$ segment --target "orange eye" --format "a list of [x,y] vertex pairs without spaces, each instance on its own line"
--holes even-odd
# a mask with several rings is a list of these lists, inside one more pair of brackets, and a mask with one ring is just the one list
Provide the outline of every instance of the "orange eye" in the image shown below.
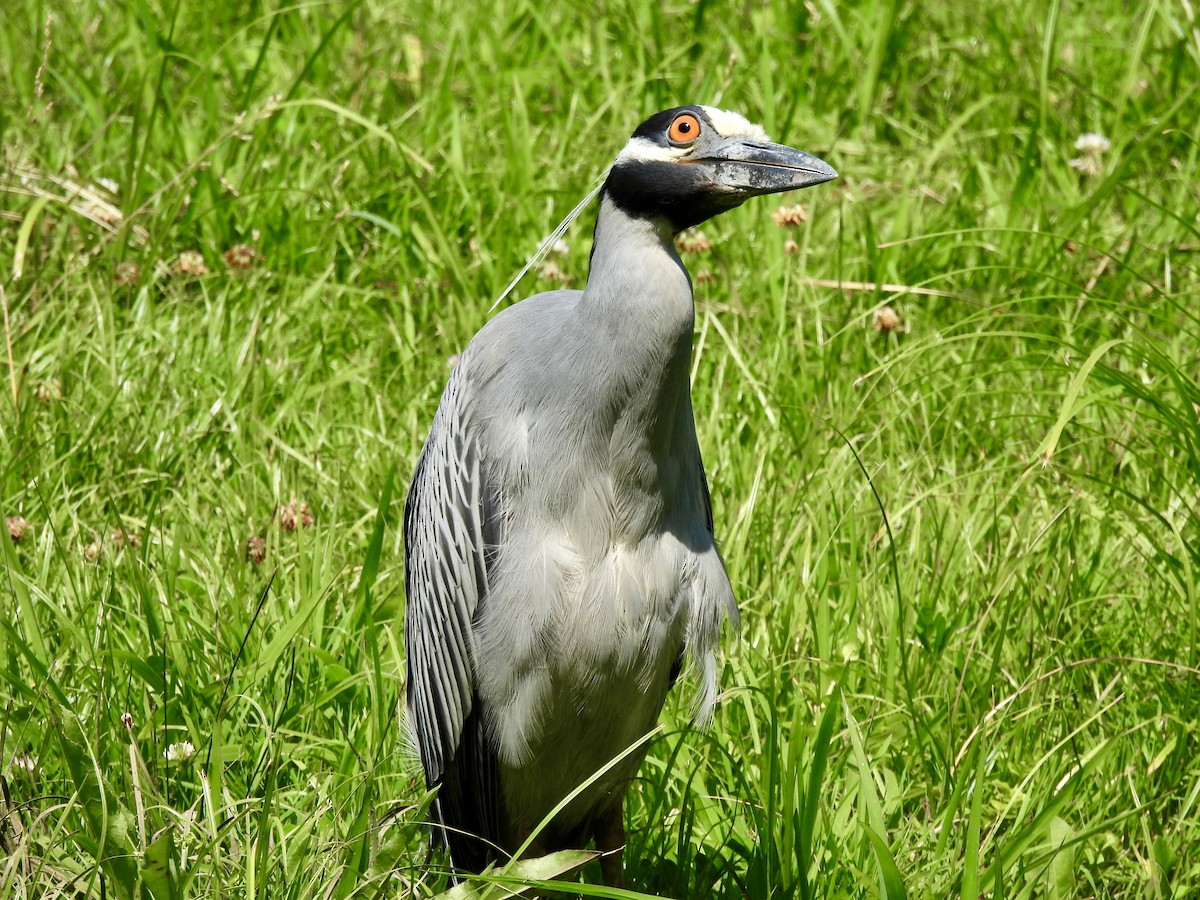
[[701,125],[696,116],[690,113],[683,113],[675,118],[668,131],[668,138],[672,143],[681,144],[688,144],[694,142],[699,136],[701,132]]

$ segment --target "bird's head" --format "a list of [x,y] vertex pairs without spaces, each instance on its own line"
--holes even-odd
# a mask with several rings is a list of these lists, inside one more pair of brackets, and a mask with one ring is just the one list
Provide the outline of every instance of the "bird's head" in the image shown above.
[[666,219],[676,232],[700,223],[755,196],[797,189],[822,183],[838,177],[832,166],[809,154],[768,140],[762,128],[737,114],[711,107],[694,105],[665,110],[644,121],[615,160],[603,189],[616,205],[628,215]]

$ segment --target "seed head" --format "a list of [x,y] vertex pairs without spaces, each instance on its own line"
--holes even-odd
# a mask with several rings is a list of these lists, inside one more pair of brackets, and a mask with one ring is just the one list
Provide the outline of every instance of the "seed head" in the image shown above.
[[551,260],[547,260],[542,263],[539,268],[539,277],[544,280],[568,284],[573,280],[570,276],[561,269],[555,261]]
[[703,232],[695,229],[687,229],[676,236],[675,243],[678,250],[682,253],[695,253],[709,251],[712,246],[711,242]]
[[802,204],[796,204],[794,205],[783,205],[777,208],[773,213],[773,218],[780,227],[796,226],[807,220],[808,216],[808,211],[806,206]]
[[115,548],[120,549],[127,546],[134,549],[141,547],[142,543],[141,535],[128,531],[122,528],[115,528],[110,535],[110,540]]
[[121,286],[125,286],[137,283],[141,277],[141,270],[139,266],[129,260],[125,260],[118,263],[114,269],[113,280],[116,285]]
[[885,334],[895,331],[901,327],[902,323],[899,315],[895,309],[889,305],[884,305],[875,310],[872,317],[872,327],[877,331]]
[[107,228],[112,229],[121,223],[122,217],[120,210],[111,204],[106,202],[94,200],[87,200],[78,207],[78,211],[85,217],[98,224]]
[[189,250],[181,253],[172,269],[173,274],[184,277],[197,277],[207,274],[208,270],[202,254],[196,251]]
[[228,267],[243,270],[252,268],[257,262],[261,261],[261,257],[252,246],[245,244],[238,244],[225,251],[224,259]]
[[20,516],[12,516],[5,519],[9,536],[13,543],[20,543],[24,541],[28,535],[29,530],[29,526],[26,520]]
[[791,255],[795,255],[799,254],[801,249],[799,244],[793,239],[789,238],[785,240],[783,247],[785,254]]
[[254,564],[259,566],[265,559],[267,547],[267,542],[262,536],[252,536],[247,540],[246,547],[246,560]]
[[315,521],[311,508],[306,502],[299,502],[294,500],[290,503],[284,505],[280,508],[279,517],[280,525],[286,531],[293,532],[300,528],[307,528],[312,526]]

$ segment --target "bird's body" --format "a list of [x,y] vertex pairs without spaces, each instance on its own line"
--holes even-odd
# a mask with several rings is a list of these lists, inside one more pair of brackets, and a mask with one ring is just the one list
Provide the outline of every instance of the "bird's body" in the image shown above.
[[[429,784],[441,786],[435,810],[456,867],[473,870],[516,850],[560,801],[653,728],[686,648],[700,671],[702,715],[716,699],[715,650],[723,618],[736,612],[732,590],[714,541],[708,491],[694,427],[689,378],[694,313],[690,279],[672,244],[679,216],[637,214],[612,176],[602,196],[588,283],[583,291],[558,291],[531,297],[494,316],[465,349],[443,395],[414,478],[406,511],[406,572],[410,718]],[[555,818],[530,847],[535,852],[582,846],[594,836],[602,850],[620,849],[621,800],[643,757],[639,749],[612,766]],[[620,881],[618,853],[604,872],[609,881]]]

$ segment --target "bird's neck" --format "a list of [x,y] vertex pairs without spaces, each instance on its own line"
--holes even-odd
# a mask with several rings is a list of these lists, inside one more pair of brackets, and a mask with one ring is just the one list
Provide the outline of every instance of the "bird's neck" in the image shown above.
[[663,354],[685,338],[690,348],[694,314],[690,278],[675,248],[673,228],[665,218],[632,215],[620,209],[604,191],[597,219],[589,274],[582,305],[588,314],[604,320],[631,344],[639,344]]
[[597,363],[594,386],[603,398],[602,406],[612,412],[610,462],[619,496],[661,497],[669,488],[662,480],[678,478],[672,467],[680,441],[693,444],[689,377],[694,317],[691,281],[674,247],[672,227],[664,221],[631,216],[603,197],[597,223],[589,279],[579,304],[579,314],[590,319],[596,346],[589,349]]

